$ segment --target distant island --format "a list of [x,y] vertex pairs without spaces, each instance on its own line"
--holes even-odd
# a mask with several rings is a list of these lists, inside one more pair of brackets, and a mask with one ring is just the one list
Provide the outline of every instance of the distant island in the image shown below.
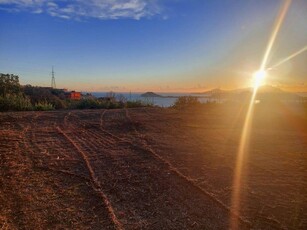
[[141,97],[158,97],[163,98],[163,96],[155,93],[153,92],[147,92],[143,94],[141,94]]
[[141,94],[141,97],[153,98],[157,97],[158,98],[178,98],[181,96],[165,96],[157,94],[153,92],[147,92],[143,94]]

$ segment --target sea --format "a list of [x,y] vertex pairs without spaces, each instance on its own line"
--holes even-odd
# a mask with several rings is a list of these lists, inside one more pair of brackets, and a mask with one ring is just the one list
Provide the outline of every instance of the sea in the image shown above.
[[[123,92],[123,93],[119,92],[115,92],[115,97],[120,97],[120,95],[125,97],[128,101],[142,101],[146,103],[150,103],[156,106],[163,107],[169,107],[173,106],[175,102],[179,97],[184,96],[193,96],[198,97],[198,100],[202,103],[204,103],[210,100],[207,95],[192,94],[184,93],[158,93],[158,95],[164,96],[162,97],[144,97],[140,96],[144,93],[127,93]],[[92,95],[98,98],[99,97],[105,97],[110,92],[91,92]]]

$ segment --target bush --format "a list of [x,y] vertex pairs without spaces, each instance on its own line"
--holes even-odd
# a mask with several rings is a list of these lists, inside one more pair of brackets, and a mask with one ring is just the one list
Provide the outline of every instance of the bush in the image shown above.
[[33,108],[33,107],[29,98],[21,94],[15,95],[17,94],[8,94],[4,96],[0,96],[0,111],[10,111],[12,110],[17,111],[21,111],[32,110]]
[[127,101],[126,104],[126,108],[131,108],[146,107],[152,107],[153,105],[152,103],[144,102],[140,100],[135,100],[137,101]]
[[61,99],[55,96],[54,97],[49,99],[48,101],[47,99],[47,102],[55,106],[53,107],[56,109],[63,109],[67,108],[67,104],[65,100],[61,100]]
[[179,109],[184,109],[194,107],[200,106],[201,104],[198,100],[198,98],[197,97],[189,96],[181,96],[183,97],[179,97],[175,102],[173,106],[174,108]]
[[76,109],[96,109],[100,107],[98,101],[95,99],[84,99],[79,101],[74,105]]
[[53,110],[55,109],[53,105],[50,103],[46,101],[42,101],[44,102],[39,102],[34,105],[34,110],[41,111],[46,111]]
[[88,98],[90,99],[83,99],[79,101],[71,103],[70,106],[71,109],[110,109],[123,108],[123,106],[121,103],[113,101],[109,101],[92,98]]
[[52,104],[55,108],[56,109],[64,109],[68,106],[65,100],[65,95],[63,91],[64,90],[40,87],[36,87],[29,85],[27,85],[23,87],[23,90],[24,94],[30,97],[32,104],[37,104],[43,101]]

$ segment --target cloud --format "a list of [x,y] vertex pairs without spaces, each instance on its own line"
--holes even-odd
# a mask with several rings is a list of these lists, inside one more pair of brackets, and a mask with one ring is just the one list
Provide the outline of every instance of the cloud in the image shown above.
[[40,14],[43,13],[43,10],[39,8],[37,10],[36,8],[33,12],[32,10],[32,13],[36,14]]
[[121,19],[125,18],[138,20],[142,18],[149,18],[158,15],[162,15],[162,10],[158,0],[0,0],[0,9],[10,12],[17,12],[24,11],[34,13],[36,14],[45,13],[51,16],[69,19],[95,18],[104,20],[113,19]]

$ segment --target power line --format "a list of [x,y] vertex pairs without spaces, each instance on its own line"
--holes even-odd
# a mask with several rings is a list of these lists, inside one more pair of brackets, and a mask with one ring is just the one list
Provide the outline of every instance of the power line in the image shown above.
[[53,65],[52,67],[52,73],[51,71],[52,75],[51,86],[52,88],[56,88],[55,78],[54,73],[55,75]]

